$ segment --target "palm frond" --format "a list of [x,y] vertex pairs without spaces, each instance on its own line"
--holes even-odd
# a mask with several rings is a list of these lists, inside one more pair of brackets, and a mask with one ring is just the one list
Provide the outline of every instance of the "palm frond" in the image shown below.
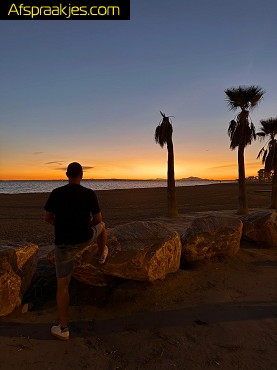
[[261,128],[262,132],[264,132],[264,134],[269,135],[272,137],[275,137],[277,134],[277,116],[276,118],[272,118],[272,117],[266,120],[264,119],[260,121],[262,127]]
[[268,155],[268,150],[267,149],[265,150],[264,151],[262,158],[262,163],[265,163]]
[[244,120],[241,115],[238,115],[236,120],[232,120],[229,125],[228,132],[231,141],[230,144],[230,149],[234,150],[237,147],[246,147],[249,143],[250,145],[252,141],[256,139],[255,128],[252,122],[249,125],[249,122]]
[[227,95],[226,100],[230,110],[237,110],[235,109],[240,108],[243,110],[250,110],[254,108],[260,101],[265,93],[265,92],[261,87],[252,85],[250,86],[240,86],[237,88],[233,87],[225,90],[225,94]]
[[263,154],[265,150],[264,147],[259,151],[259,152],[256,159],[260,159],[261,155]]
[[230,121],[228,129],[228,134],[230,138],[231,138],[234,133],[237,126],[237,122],[235,120],[231,120],[233,121]]
[[172,139],[173,128],[171,123],[169,119],[169,117],[165,116],[165,114],[160,111],[161,114],[163,118],[162,119],[162,120],[156,128],[155,133],[155,141],[162,147]]
[[163,147],[165,143],[163,143],[160,139],[160,125],[156,127],[155,134],[155,139],[156,143],[157,143],[162,147]]
[[262,160],[262,162],[263,162],[265,166],[265,170],[269,172],[270,171],[273,169],[274,157],[273,152],[271,151],[269,151],[266,156],[265,153]]
[[[264,119],[260,121],[261,125],[261,132],[260,132],[256,134],[262,138],[268,137],[269,139],[267,143],[259,152],[260,156],[263,154],[262,159],[262,163],[264,163],[266,172],[267,171],[272,171],[277,165],[277,139],[274,138],[277,134],[277,117],[272,119],[272,117],[266,120]],[[265,146],[267,146],[267,150],[264,150]]]

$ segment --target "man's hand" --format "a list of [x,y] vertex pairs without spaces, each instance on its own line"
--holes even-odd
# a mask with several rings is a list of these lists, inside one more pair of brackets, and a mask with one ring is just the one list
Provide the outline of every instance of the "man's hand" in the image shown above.
[[102,215],[100,211],[98,214],[93,215],[93,218],[91,222],[91,226],[94,226],[100,223],[101,221],[102,223]]

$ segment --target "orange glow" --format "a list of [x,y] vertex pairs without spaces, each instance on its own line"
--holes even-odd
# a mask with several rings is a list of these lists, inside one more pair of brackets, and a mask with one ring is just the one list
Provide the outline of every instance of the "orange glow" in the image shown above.
[[[167,175],[167,163],[161,158],[160,160],[144,161],[137,159],[133,161],[121,163],[100,161],[96,163],[94,167],[84,171],[84,179],[143,179],[155,179],[159,178],[166,179]],[[208,179],[229,180],[233,180],[238,177],[237,164],[229,161],[221,164],[220,162],[209,162],[202,159],[202,162],[182,161],[175,161],[175,179],[186,178],[192,176]],[[63,166],[53,166],[39,165],[36,163],[18,163],[13,165],[5,163],[5,167],[2,163],[1,168],[0,180],[53,180],[66,179],[65,168],[69,161]],[[246,163],[246,176],[256,176],[259,169],[263,167],[257,160],[257,163],[254,162]],[[87,162],[79,160],[84,167]]]
[[[78,148],[68,148],[61,147],[56,150],[45,152],[41,151],[25,153],[25,148],[21,151],[7,149],[1,153],[0,172],[0,180],[52,180],[66,179],[66,167],[70,162],[75,161],[81,163],[84,168],[84,179],[163,179],[167,178],[167,150],[156,145],[132,147],[126,144],[115,149],[111,145],[105,147],[103,151],[99,149],[92,151],[90,147],[86,148],[82,151]],[[175,178],[179,179],[193,176],[206,179],[233,180],[238,179],[237,156],[237,151],[228,150],[228,142],[223,142],[220,147],[214,144],[207,150],[196,150],[179,142],[175,147]],[[261,144],[257,143],[246,150],[245,157],[246,176],[256,176],[259,169],[263,168],[261,161],[255,160]]]

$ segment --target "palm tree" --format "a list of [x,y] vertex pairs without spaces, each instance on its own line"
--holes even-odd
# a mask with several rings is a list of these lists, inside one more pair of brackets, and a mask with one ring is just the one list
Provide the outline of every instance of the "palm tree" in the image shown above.
[[166,117],[164,113],[160,112],[162,116],[162,120],[156,128],[155,133],[155,141],[163,148],[164,145],[167,144],[168,156],[168,160],[167,183],[167,190],[168,212],[168,216],[173,218],[178,216],[178,213],[176,203],[175,179],[174,172],[174,154],[172,137],[173,129],[169,117]]
[[225,90],[226,98],[230,110],[235,110],[240,108],[241,112],[229,123],[228,134],[231,140],[230,147],[233,151],[238,146],[238,163],[239,185],[239,207],[238,214],[248,214],[248,208],[246,191],[245,176],[244,151],[245,147],[250,144],[256,137],[254,124],[249,119],[249,111],[256,107],[259,102],[262,98],[265,92],[263,89],[258,86],[240,86],[237,88],[230,88]]
[[[257,157],[258,160],[262,155],[262,162],[265,167],[265,171],[271,172],[273,171],[272,185],[271,202],[270,208],[275,209],[277,208],[277,137],[277,121],[277,117],[275,118],[270,118],[266,120],[261,120],[260,122],[262,126],[260,132],[256,134],[262,138],[269,137],[268,141],[265,145],[260,151]],[[265,149],[266,145],[268,147]]]

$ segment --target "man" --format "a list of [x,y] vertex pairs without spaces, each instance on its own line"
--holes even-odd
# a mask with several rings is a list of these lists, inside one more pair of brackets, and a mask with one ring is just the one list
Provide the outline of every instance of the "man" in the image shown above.
[[67,185],[54,189],[51,193],[45,205],[45,221],[55,227],[55,258],[57,282],[57,292],[56,296],[58,315],[60,320],[59,325],[52,326],[51,333],[58,338],[64,340],[69,339],[69,331],[67,322],[69,302],[69,285],[76,255],[84,248],[96,240],[98,247],[100,264],[104,264],[108,253],[108,249],[106,245],[107,236],[105,227],[96,195],[93,191],[80,185],[83,175],[82,167],[78,162],[73,162],[68,165],[66,174],[69,180]]

